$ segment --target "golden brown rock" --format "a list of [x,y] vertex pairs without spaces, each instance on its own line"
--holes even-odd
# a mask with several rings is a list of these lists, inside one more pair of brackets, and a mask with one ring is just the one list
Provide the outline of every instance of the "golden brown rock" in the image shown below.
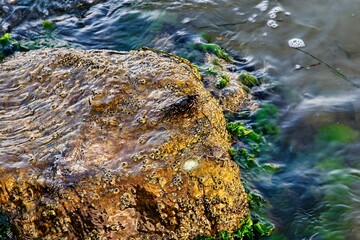
[[246,197],[241,183],[239,170],[235,163],[230,160],[227,152],[229,147],[223,114],[217,102],[204,88],[198,72],[188,61],[163,53],[146,50],[133,51],[129,53],[109,51],[86,51],[71,49],[50,49],[17,54],[0,65],[0,210],[8,215],[12,223],[14,235],[20,239],[119,239],[144,238],[159,239],[189,239],[201,234],[214,234],[222,230],[235,230],[248,213]]

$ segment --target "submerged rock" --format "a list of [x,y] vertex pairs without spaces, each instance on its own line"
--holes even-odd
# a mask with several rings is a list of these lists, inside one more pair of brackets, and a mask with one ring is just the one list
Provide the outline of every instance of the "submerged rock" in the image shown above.
[[240,181],[240,174],[237,165],[230,160],[228,153],[229,143],[221,108],[209,92],[204,89],[199,73],[188,61],[168,54],[146,50],[133,51],[128,53],[109,51],[86,51],[71,49],[49,49],[17,54],[0,64],[0,211],[10,219],[12,232],[18,239],[127,239],[131,238],[172,239],[184,239],[193,238],[200,234],[215,234],[222,230],[232,231],[239,227],[248,213],[246,196]]

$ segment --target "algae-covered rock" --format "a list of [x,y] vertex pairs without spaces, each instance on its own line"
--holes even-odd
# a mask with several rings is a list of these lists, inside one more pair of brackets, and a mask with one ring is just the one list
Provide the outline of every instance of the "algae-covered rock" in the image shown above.
[[248,108],[253,110],[258,108],[257,103],[253,99],[252,95],[249,93],[250,89],[240,81],[238,79],[238,71],[234,70],[238,67],[234,63],[230,63],[225,60],[220,58],[213,54],[206,54],[205,63],[207,67],[204,74],[203,79],[207,90],[211,92],[213,96],[217,99],[219,103],[225,112],[238,112],[243,109]]
[[260,81],[255,77],[249,74],[249,73],[244,72],[240,74],[238,78],[241,83],[250,88],[256,86],[260,85]]
[[168,239],[189,239],[201,234],[215,234],[222,230],[234,231],[248,213],[246,197],[240,181],[239,169],[230,159],[228,153],[229,146],[225,123],[221,108],[209,92],[204,89],[199,73],[188,61],[168,54],[146,50],[133,51],[128,53],[111,51],[86,51],[71,49],[53,49],[19,53],[0,64],[0,214],[10,221],[12,234],[19,239],[127,239],[135,238]]

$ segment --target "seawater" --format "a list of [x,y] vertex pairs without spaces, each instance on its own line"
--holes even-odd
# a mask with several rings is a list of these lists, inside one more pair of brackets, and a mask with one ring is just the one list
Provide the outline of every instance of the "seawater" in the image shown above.
[[[244,0],[228,1],[224,0],[154,1],[139,0],[115,1],[60,1],[0,0],[0,34],[10,32],[12,37],[31,48],[72,46],[83,49],[101,49],[130,50],[145,46],[161,49],[188,58],[194,62],[198,61],[193,44],[201,42],[215,42],[235,56],[241,56],[247,60],[247,70],[262,76],[277,86],[264,101],[275,104],[281,113],[278,122],[280,133],[272,141],[271,150],[259,156],[257,160],[262,163],[275,163],[283,166],[267,181],[259,181],[255,183],[259,191],[269,203],[267,213],[276,226],[275,234],[269,239],[360,239],[360,89],[359,67],[360,63],[360,26],[360,0],[277,1],[273,0],[255,1]],[[305,44],[301,51],[287,46],[290,39],[301,39]],[[43,20],[52,21],[56,27],[50,31],[43,29]]]

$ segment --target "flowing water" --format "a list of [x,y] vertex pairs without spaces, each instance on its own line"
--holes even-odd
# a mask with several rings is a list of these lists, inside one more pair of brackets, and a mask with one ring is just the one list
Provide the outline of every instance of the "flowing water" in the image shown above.
[[[218,44],[234,55],[243,56],[247,61],[247,70],[254,70],[263,77],[270,79],[270,83],[278,86],[265,100],[278,106],[280,114],[279,121],[280,133],[272,142],[272,150],[260,156],[258,161],[278,164],[282,167],[268,180],[255,182],[259,192],[271,203],[266,212],[276,226],[275,234],[269,239],[360,239],[360,88],[360,40],[360,0],[305,0],[301,1],[251,0],[207,0],[153,1],[139,0],[115,1],[67,0],[57,1],[35,0],[0,0],[0,34],[10,32],[12,37],[31,48],[72,46],[83,49],[101,49],[130,50],[145,46],[157,48],[187,57],[196,63],[197,59],[196,51],[192,47],[194,43],[210,41]],[[294,38],[301,38],[307,45],[299,50],[288,46],[288,41]],[[54,22],[56,27],[44,29],[43,20]]]

